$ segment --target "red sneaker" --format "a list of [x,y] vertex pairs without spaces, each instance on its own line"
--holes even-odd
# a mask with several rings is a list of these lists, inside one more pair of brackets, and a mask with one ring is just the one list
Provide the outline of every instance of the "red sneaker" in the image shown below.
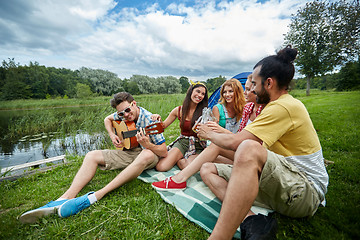
[[169,177],[162,181],[152,183],[152,187],[158,190],[163,191],[171,191],[182,190],[186,189],[186,180],[185,182],[177,183],[173,181],[171,177]]

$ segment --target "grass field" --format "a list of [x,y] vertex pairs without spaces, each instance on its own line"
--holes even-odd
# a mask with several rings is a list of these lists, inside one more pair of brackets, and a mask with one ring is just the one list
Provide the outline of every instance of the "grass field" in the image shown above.
[[[12,182],[0,182],[0,239],[206,239],[209,235],[206,231],[184,218],[173,206],[166,204],[150,186],[137,179],[110,193],[99,202],[75,216],[64,219],[54,216],[43,218],[39,223],[31,225],[23,225],[16,219],[25,211],[39,207],[58,197],[67,189],[82,161],[83,156],[67,156],[71,163],[59,167],[49,172],[38,174]],[[295,91],[291,93],[306,105],[319,136],[323,149],[324,157],[335,163],[327,167],[330,178],[330,182],[326,197],[327,203],[325,208],[320,208],[313,218],[292,219],[278,214],[274,214],[279,224],[277,239],[360,239],[360,141],[359,137],[360,115],[360,92],[339,92],[313,91],[308,98],[303,91]],[[173,107],[181,104],[184,95],[172,95],[136,96],[136,100],[144,107],[153,112],[158,112],[164,118]],[[98,171],[93,180],[84,188],[80,194],[99,189],[116,176],[120,171]],[[178,135],[178,126],[175,122],[165,133],[168,143]],[[27,108],[42,107],[51,107],[52,103],[40,100],[41,104],[37,104],[36,100],[25,100]],[[11,106],[3,102],[0,103],[2,109],[20,108],[21,104],[14,101]],[[92,104],[108,104],[109,98],[99,98],[90,100]],[[79,103],[67,101],[56,106],[70,105]],[[85,101],[80,104],[91,104]]]

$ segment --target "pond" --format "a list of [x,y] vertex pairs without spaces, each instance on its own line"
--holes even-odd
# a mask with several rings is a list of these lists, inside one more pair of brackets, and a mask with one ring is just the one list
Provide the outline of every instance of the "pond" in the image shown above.
[[102,148],[111,147],[111,142],[104,127],[103,119],[114,110],[110,108],[102,106],[83,106],[81,107],[69,107],[45,109],[30,110],[0,111],[0,168],[8,167],[65,154],[85,155],[89,151]]

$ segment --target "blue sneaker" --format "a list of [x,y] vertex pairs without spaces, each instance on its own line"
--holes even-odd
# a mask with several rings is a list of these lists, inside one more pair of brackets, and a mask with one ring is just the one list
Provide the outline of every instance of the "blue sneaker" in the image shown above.
[[75,198],[68,201],[62,205],[61,206],[58,210],[58,215],[63,218],[71,216],[76,214],[82,210],[90,206],[90,202],[88,198],[88,195],[92,194],[95,192],[90,192],[80,197]]
[[67,201],[69,200],[67,199],[63,199],[65,200],[52,201],[41,207],[33,210],[28,211],[23,214],[19,217],[19,221],[23,223],[34,223],[40,218],[51,214],[55,214],[57,210],[61,205]]

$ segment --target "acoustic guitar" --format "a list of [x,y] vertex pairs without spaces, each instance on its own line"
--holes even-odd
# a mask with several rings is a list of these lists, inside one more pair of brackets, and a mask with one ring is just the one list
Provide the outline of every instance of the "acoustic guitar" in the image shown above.
[[[112,121],[112,124],[116,131],[116,135],[120,138],[121,141],[123,146],[120,148],[116,148],[122,150],[124,149],[122,148],[130,149],[138,146],[139,145],[135,135],[141,130],[136,128],[135,122],[131,121]],[[163,123],[154,123],[143,128],[144,133],[147,135],[159,134],[163,132],[164,132],[164,130]]]

